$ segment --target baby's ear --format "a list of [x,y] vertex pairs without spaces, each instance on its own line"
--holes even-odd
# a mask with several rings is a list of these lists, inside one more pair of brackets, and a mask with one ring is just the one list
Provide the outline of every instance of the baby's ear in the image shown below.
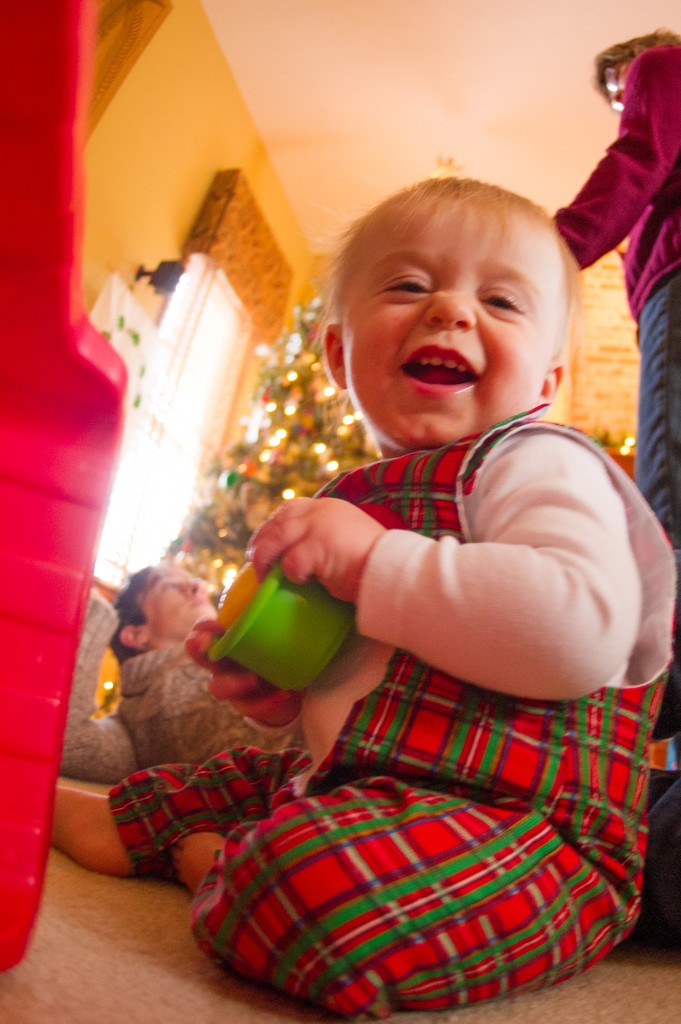
[[557,363],[548,370],[544,382],[541,393],[541,397],[546,403],[551,403],[555,397],[563,377],[564,367],[562,363]]
[[334,384],[345,391],[347,387],[341,324],[331,324],[326,327],[324,338],[325,355],[327,370]]

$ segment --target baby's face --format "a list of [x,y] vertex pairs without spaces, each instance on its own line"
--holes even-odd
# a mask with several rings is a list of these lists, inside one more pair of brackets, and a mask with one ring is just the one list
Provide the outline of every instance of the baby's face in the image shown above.
[[342,321],[330,328],[327,338],[328,363],[338,384],[347,388],[356,406],[361,409],[385,457],[439,446],[483,431],[502,420],[553,399],[561,374],[556,355],[566,326],[565,271],[558,243],[550,228],[520,214],[508,214],[502,227],[490,214],[459,204],[405,224],[381,224],[369,237],[355,264],[346,292]]

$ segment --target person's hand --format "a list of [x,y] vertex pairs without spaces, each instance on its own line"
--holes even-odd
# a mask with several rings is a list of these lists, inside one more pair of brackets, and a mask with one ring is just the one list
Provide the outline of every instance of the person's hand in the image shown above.
[[183,837],[171,847],[171,855],[174,867],[179,880],[193,895],[196,891],[215,862],[215,855],[222,847],[224,843],[223,835],[213,832],[196,832]]
[[331,498],[298,498],[283,503],[251,539],[247,553],[259,579],[263,579],[275,561],[280,561],[285,576],[294,583],[302,583],[314,577],[322,583],[334,597],[356,604],[362,574],[371,549],[386,529],[365,512],[344,500]]
[[301,697],[299,693],[280,690],[254,673],[228,658],[216,662],[208,657],[207,652],[216,636],[221,634],[222,628],[215,620],[199,620],[186,638],[185,648],[194,661],[212,674],[207,687],[216,699],[226,700],[241,714],[269,727],[282,727],[291,723],[300,711]]

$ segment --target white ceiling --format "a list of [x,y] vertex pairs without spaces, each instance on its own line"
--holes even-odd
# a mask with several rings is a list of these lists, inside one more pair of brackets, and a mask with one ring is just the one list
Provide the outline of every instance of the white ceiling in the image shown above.
[[393,190],[432,173],[439,157],[452,158],[466,175],[491,181],[528,195],[552,211],[571,199],[616,132],[617,119],[591,85],[593,55],[611,44],[664,27],[681,33],[680,0],[397,0],[201,0],[312,251],[322,251],[348,221]]

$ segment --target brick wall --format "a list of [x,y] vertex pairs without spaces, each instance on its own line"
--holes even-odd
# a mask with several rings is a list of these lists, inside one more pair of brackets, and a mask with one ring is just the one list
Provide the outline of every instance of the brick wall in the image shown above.
[[571,355],[567,409],[568,422],[590,434],[608,434],[616,443],[628,435],[635,436],[639,361],[635,325],[629,312],[623,285],[623,277],[619,255],[613,251],[581,275],[584,310],[583,337]]

